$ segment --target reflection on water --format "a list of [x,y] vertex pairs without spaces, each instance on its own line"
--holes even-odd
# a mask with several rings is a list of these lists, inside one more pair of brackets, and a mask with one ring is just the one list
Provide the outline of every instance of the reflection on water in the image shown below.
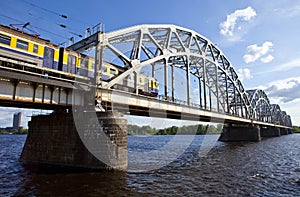
[[[229,143],[217,142],[207,155],[199,155],[200,146],[203,141],[203,136],[196,136],[192,143],[180,157],[168,165],[156,170],[144,172],[74,172],[74,170],[56,170],[31,168],[25,167],[18,161],[26,136],[0,135],[0,196],[135,196],[139,195],[154,196],[163,196],[167,195],[174,196],[199,196],[203,195],[208,196],[300,196],[300,135],[294,134],[277,138],[265,139],[258,143]],[[133,136],[128,137],[130,163],[141,165],[151,162],[152,158],[142,161],[133,153],[140,152],[148,152],[159,149],[172,140],[172,136],[153,136],[149,138]],[[175,149],[181,144],[176,144]],[[171,154],[166,151],[166,155]]]

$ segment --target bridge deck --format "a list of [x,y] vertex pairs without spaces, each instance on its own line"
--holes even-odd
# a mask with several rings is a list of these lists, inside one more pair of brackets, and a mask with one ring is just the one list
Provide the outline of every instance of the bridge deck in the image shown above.
[[214,111],[209,111],[195,107],[170,102],[150,97],[135,94],[117,90],[99,89],[97,91],[97,96],[102,99],[103,105],[104,108],[116,110],[133,115],[138,115],[142,116],[155,117],[167,118],[187,120],[220,123],[250,124],[253,124],[265,126],[271,126],[281,128],[290,128],[290,127],[279,125],[272,123],[258,121],[227,114]]

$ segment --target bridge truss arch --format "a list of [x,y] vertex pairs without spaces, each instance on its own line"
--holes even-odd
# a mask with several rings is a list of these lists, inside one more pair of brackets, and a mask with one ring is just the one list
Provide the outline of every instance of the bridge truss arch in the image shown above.
[[246,91],[253,110],[252,118],[256,120],[259,120],[265,122],[272,122],[272,118],[271,105],[269,100],[266,94],[263,90],[257,89],[253,89],[255,90],[248,90]]
[[280,106],[277,104],[271,104],[272,123],[279,124],[279,125],[283,125],[292,127],[291,117],[288,115],[287,115],[285,111],[281,111]]
[[[145,67],[150,68],[148,74],[155,78],[162,78],[159,82],[160,86],[159,98],[167,100],[171,102],[178,102],[205,110],[214,111],[240,117],[252,119],[252,107],[245,90],[235,70],[230,62],[218,47],[205,37],[192,30],[173,25],[139,25],[105,34],[104,33],[102,43],[103,61],[124,68],[124,72],[119,75],[107,83],[101,83],[103,88],[112,88],[117,84],[122,84],[122,81],[130,75],[134,74],[135,78],[135,84],[138,84],[138,76]],[[184,95],[185,98],[178,99],[175,95]],[[178,81],[185,84],[179,88]],[[175,74],[176,69],[181,77]]]

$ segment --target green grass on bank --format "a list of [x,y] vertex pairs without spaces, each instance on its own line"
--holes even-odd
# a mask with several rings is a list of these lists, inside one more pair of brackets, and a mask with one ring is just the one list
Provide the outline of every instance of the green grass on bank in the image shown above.
[[293,132],[296,133],[300,133],[300,127],[296,126],[293,126]]

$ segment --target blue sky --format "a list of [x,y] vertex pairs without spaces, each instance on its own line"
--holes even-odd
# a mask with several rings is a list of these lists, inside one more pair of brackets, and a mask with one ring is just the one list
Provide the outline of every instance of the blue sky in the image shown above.
[[[290,0],[265,1],[253,0],[243,0],[239,1],[233,0],[211,0],[207,1],[197,0],[176,1],[164,0],[154,0],[150,1],[132,0],[121,1],[113,0],[108,1],[94,0],[79,1],[73,0],[57,1],[43,0],[11,0],[7,1],[0,1],[0,22],[5,25],[30,22],[32,30],[36,31],[43,37],[55,43],[61,43],[68,42],[68,38],[74,36],[76,41],[80,39],[77,35],[84,34],[85,29],[101,22],[105,25],[105,33],[138,24],[173,24],[194,30],[209,39],[218,46],[234,66],[246,89],[260,88],[266,91],[272,103],[278,103],[284,111],[291,115],[294,125],[300,125],[300,45],[300,30],[299,26],[300,12],[300,1]],[[0,125],[11,126],[12,117],[6,118],[1,114]],[[16,109],[1,108],[2,113],[12,113]],[[24,117],[23,126],[28,118]],[[62,29],[61,24],[68,27]],[[68,18],[60,17],[65,14]]]

